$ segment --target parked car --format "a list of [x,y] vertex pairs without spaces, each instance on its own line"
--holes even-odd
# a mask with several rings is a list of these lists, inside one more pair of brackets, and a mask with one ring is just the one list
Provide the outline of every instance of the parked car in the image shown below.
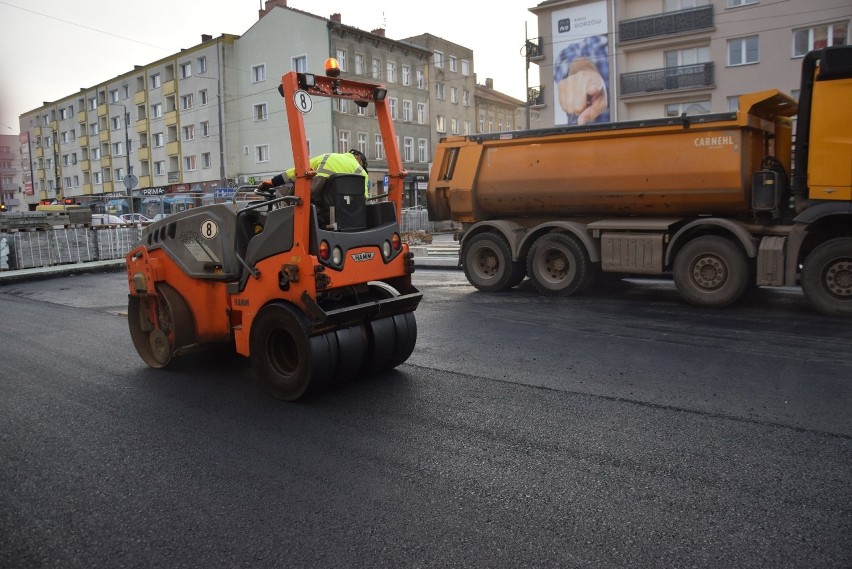
[[126,223],[151,223],[153,220],[140,213],[134,213],[130,214],[124,214],[119,217]]
[[109,214],[105,214],[94,213],[92,216],[92,225],[114,225],[125,224],[128,223],[120,217],[115,215]]

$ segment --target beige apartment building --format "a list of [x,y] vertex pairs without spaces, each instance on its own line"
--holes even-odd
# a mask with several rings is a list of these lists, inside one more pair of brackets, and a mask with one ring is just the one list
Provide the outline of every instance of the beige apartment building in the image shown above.
[[777,89],[796,97],[799,89],[801,57],[811,49],[848,43],[852,4],[847,0],[547,0],[530,9],[538,18],[540,56],[531,60],[538,65],[543,97],[538,107],[547,126],[574,124],[578,119],[564,110],[559,97],[560,83],[587,62],[593,62],[606,88],[607,115],[596,120],[622,121],[736,110],[738,95],[769,89]]

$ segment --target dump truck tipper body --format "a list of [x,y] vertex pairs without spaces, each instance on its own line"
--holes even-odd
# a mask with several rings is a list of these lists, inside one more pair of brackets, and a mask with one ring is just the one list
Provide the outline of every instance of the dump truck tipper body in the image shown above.
[[852,48],[844,46],[812,52],[804,59],[800,103],[775,89],[741,96],[737,112],[444,138],[438,145],[427,194],[431,220],[453,220],[462,224],[460,260],[472,285],[491,292],[516,285],[527,275],[542,295],[573,294],[587,288],[600,272],[631,274],[673,273],[680,295],[695,305],[721,307],[736,301],[750,285],[802,285],[810,301],[822,312],[852,314],[852,130]]

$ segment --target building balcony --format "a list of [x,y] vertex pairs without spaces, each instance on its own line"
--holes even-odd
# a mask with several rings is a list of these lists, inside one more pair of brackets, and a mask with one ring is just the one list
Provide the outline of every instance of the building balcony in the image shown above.
[[134,104],[138,106],[139,105],[144,104],[146,101],[146,91],[142,90],[135,93],[133,98],[134,102]]
[[44,154],[44,149],[41,147],[36,147],[35,150],[34,154],[36,158],[43,158]]
[[111,157],[109,156],[102,156],[100,162],[102,170],[103,169],[109,169],[111,166]]
[[180,173],[179,171],[171,171],[173,172],[168,172],[167,182],[171,184],[174,183],[179,183],[181,178]]
[[88,160],[82,160],[80,163],[80,167],[82,171],[89,171],[91,168],[91,162]]
[[109,105],[105,103],[97,105],[97,116],[100,117],[108,115],[108,111]]
[[168,81],[165,81],[162,83],[163,95],[167,96],[175,93],[176,87],[176,80],[172,80]]
[[709,87],[714,85],[714,66],[712,62],[623,74],[620,77],[620,89],[621,95],[626,95],[665,91],[671,91]]
[[139,187],[143,188],[150,187],[151,187],[152,183],[152,181],[151,176],[147,175],[143,175],[138,177],[139,183]]
[[165,113],[164,118],[164,122],[166,126],[171,126],[177,124],[177,118],[178,114],[177,110],[173,110]]
[[531,107],[540,107],[545,105],[544,96],[544,90],[543,86],[539,86],[535,87],[530,87],[528,90],[528,102]]
[[100,142],[108,142],[110,139],[110,134],[108,130],[104,130],[99,132],[98,137]]
[[114,185],[112,181],[104,181],[102,185],[102,189],[103,193],[112,193],[114,190]]
[[172,142],[167,142],[166,147],[167,155],[172,156],[178,156],[180,149],[180,141],[174,141]]
[[81,187],[82,190],[82,194],[87,195],[91,195],[93,192],[93,185],[91,184],[87,184],[83,183]]
[[87,147],[89,142],[88,135],[81,135],[78,139],[79,146],[82,148],[83,147]]
[[147,147],[140,147],[137,151],[137,159],[141,161],[144,160],[149,160],[150,158],[150,149]]
[[137,119],[135,126],[137,133],[148,132],[148,123],[147,118]]
[[680,34],[713,28],[714,24],[713,6],[709,5],[696,8],[664,13],[652,16],[619,21],[619,42],[654,39],[665,36]]
[[85,123],[87,120],[87,115],[85,110],[81,110],[77,112],[76,118],[77,122],[81,123]]

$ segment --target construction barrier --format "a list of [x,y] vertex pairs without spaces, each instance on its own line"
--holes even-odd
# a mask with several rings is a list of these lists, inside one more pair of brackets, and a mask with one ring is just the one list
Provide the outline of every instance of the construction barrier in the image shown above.
[[9,249],[4,256],[5,262],[0,263],[0,271],[5,270],[21,269],[105,260],[122,259],[141,237],[142,226],[104,226],[102,227],[75,227],[55,228],[48,230],[23,230],[0,232],[0,244],[5,243],[4,250]]

